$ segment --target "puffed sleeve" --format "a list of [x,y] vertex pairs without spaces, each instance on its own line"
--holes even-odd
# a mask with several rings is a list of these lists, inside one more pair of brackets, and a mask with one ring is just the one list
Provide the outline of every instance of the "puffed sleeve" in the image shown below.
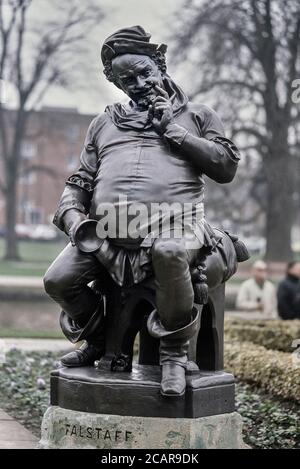
[[203,112],[199,115],[202,132],[202,136],[207,139],[215,143],[222,153],[222,150],[227,152],[229,157],[233,159],[237,163],[240,159],[240,153],[238,149],[234,143],[229,139],[225,137],[225,133],[223,125],[221,121],[216,112],[207,106],[203,106]]
[[98,167],[98,152],[95,140],[95,126],[97,119],[96,117],[91,123],[88,130],[80,157],[80,165],[77,171],[67,179],[65,188],[59,202],[58,208],[54,216],[53,223],[60,229],[64,231],[63,217],[67,210],[71,209],[75,209],[85,214],[89,213],[90,204],[94,187],[94,181]]
[[199,134],[193,133],[189,130],[175,123],[169,125],[164,135],[168,140],[179,148],[181,153],[191,161],[201,174],[203,173],[217,182],[222,183],[226,183],[231,182],[235,175],[240,157],[239,151],[234,143],[226,137],[222,123],[216,112],[206,106],[202,106],[194,113],[199,129]]

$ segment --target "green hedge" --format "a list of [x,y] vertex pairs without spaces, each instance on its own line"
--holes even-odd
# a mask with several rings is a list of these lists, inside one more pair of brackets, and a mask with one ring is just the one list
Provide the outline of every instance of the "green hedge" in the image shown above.
[[225,369],[231,372],[238,378],[244,381],[257,384],[262,389],[271,394],[286,399],[290,399],[300,403],[300,361],[297,361],[294,355],[278,351],[269,350],[262,346],[259,346],[250,342],[240,342],[234,341],[232,342],[225,342]]
[[261,345],[268,349],[277,350],[285,352],[293,352],[292,343],[295,339],[300,339],[300,320],[288,321],[272,320],[268,321],[233,319],[229,318],[225,320],[225,340],[232,341],[236,340],[242,342],[246,341]]

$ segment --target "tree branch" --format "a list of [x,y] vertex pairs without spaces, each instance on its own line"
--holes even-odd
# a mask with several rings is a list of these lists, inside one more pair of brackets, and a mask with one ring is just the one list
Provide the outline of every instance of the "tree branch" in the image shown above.
[[51,178],[56,178],[60,175],[58,171],[57,171],[51,167],[45,165],[33,164],[31,165],[27,165],[21,169],[18,173],[18,177],[34,172],[39,172],[48,174]]
[[211,89],[215,87],[222,86],[229,87],[234,89],[239,88],[244,88],[254,93],[256,92],[262,95],[264,95],[263,94],[265,90],[258,85],[260,84],[252,84],[245,82],[241,80],[229,80],[221,79],[215,81],[211,83],[205,87],[203,86],[201,87],[201,91],[197,91],[199,92],[204,93],[211,90]]
[[18,88],[21,101],[22,101],[23,87],[23,81],[22,58],[22,52],[24,45],[24,36],[26,25],[26,15],[27,9],[30,4],[27,0],[21,2],[20,21],[17,32],[17,38],[16,61],[16,66],[17,84],[17,88]]
[[299,12],[299,16],[296,22],[295,30],[289,42],[290,48],[290,55],[289,68],[287,82],[287,90],[288,90],[286,103],[285,106],[285,113],[289,115],[292,104],[289,95],[289,90],[291,89],[293,80],[296,78],[296,64],[299,57],[300,30],[300,10]]
[[262,134],[259,130],[254,128],[255,127],[239,126],[241,127],[232,130],[232,135],[235,136],[240,133],[244,133],[250,135],[252,135],[261,141],[263,144],[268,146],[269,145],[269,141],[267,136]]
[[4,69],[5,61],[7,58],[8,44],[10,36],[13,30],[14,25],[16,21],[17,13],[18,9],[20,5],[19,2],[13,3],[11,18],[6,29],[4,25],[3,14],[3,1],[1,0],[0,3],[0,31],[2,39],[2,46],[0,60],[0,77],[4,79]]

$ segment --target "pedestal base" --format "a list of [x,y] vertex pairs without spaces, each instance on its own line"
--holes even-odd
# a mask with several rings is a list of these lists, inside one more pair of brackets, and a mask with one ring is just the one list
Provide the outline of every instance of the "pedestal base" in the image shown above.
[[160,390],[161,371],[159,366],[143,365],[134,365],[132,372],[109,372],[105,367],[101,369],[92,367],[76,368],[62,368],[51,372],[51,406],[47,411],[43,420],[40,448],[49,448],[155,449],[224,448],[243,448],[242,433],[242,420],[239,414],[235,412],[234,391],[234,377],[230,374],[221,371],[217,372],[189,371],[187,375],[187,388],[184,398],[166,398],[161,395]]
[[162,396],[160,392],[161,371],[159,366],[141,365],[134,365],[132,372],[111,372],[104,369],[97,369],[92,367],[76,368],[61,368],[51,373],[51,405],[71,410],[100,414],[106,414],[130,416],[174,418],[195,418],[235,412],[234,389],[234,376],[224,372],[197,372],[187,376],[187,388],[184,398],[167,398]]
[[43,417],[41,440],[39,446],[44,449],[58,448],[67,449],[180,449],[240,449],[245,448],[242,438],[242,420],[239,414],[235,412],[199,418],[167,418],[124,416],[103,414],[96,414],[65,409],[55,406],[50,406]]

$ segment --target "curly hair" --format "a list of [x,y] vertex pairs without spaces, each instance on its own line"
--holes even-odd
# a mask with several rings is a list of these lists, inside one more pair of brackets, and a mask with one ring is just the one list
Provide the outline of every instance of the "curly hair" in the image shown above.
[[[156,53],[150,56],[153,61],[155,62],[159,69],[162,73],[166,73],[167,68],[166,63],[166,58],[165,54],[160,51],[157,51]],[[104,64],[104,67],[103,72],[106,77],[107,80],[115,84],[116,84],[115,77],[112,70],[112,65],[111,60],[107,60]]]

